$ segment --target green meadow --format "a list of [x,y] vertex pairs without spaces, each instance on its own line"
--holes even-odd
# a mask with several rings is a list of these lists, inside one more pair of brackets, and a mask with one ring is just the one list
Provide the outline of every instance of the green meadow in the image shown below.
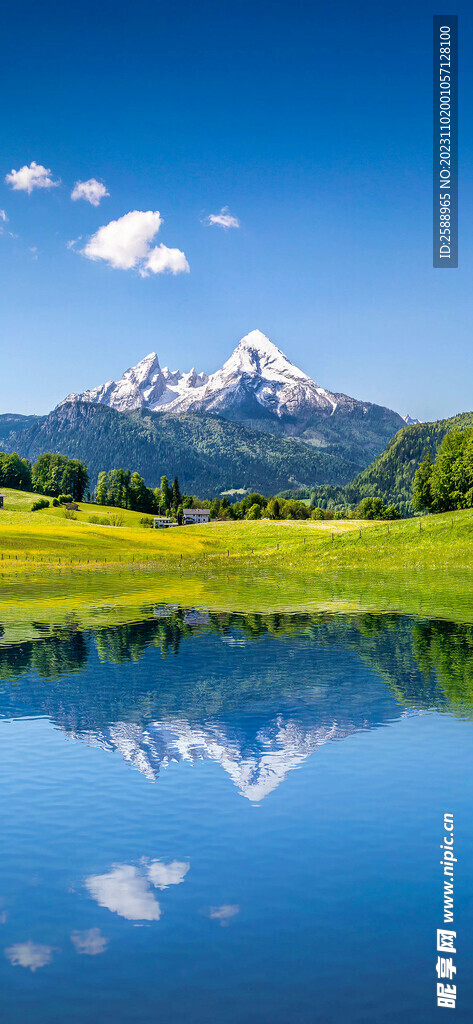
[[[473,514],[471,510],[393,522],[331,521],[238,521],[160,530],[145,528],[138,513],[82,504],[72,520],[59,507],[30,512],[35,495],[4,489],[5,507],[0,513],[0,612],[4,641],[17,629],[35,633],[34,622],[56,624],[74,619],[84,627],[106,621],[122,621],[154,613],[159,603],[251,612],[286,612],[328,609],[342,611],[393,611],[471,621],[473,617]],[[120,525],[114,525],[118,511]]]

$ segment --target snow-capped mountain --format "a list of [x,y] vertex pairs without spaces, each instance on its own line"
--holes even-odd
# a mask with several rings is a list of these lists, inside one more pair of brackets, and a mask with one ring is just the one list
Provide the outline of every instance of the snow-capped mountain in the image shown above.
[[[79,400],[104,404],[123,412],[139,408],[176,413],[195,412],[218,414],[228,419],[264,425],[261,421],[284,424],[287,432],[298,434],[305,429],[315,414],[319,420],[333,417],[335,413],[366,415],[378,407],[323,388],[296,366],[260,330],[253,330],[241,340],[222,368],[208,376],[193,369],[188,374],[161,368],[157,354],[152,353],[124,373],[118,382],[113,381],[79,394],[70,394],[64,401]],[[402,419],[388,410],[382,410],[395,420],[391,434],[402,425]]]
[[194,368],[188,373],[182,373],[178,370],[172,371],[167,367],[161,369],[157,353],[150,353],[135,366],[126,370],[118,382],[112,381],[79,394],[70,394],[64,401],[79,400],[107,405],[123,412],[131,411],[137,408],[148,408],[154,411],[169,405],[184,396],[192,394],[194,388],[201,389],[209,379],[205,373],[198,374]]
[[404,423],[407,425],[414,425],[419,424],[423,421],[418,420],[420,419],[413,418],[408,414],[406,414],[403,418]]

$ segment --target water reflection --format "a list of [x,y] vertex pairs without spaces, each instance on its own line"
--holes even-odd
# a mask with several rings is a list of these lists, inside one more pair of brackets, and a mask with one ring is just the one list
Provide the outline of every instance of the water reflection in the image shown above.
[[[458,966],[464,1001],[457,1009],[458,1022],[467,1023],[472,987],[465,965],[471,925],[468,865],[473,862],[473,840],[467,828],[471,818],[473,630],[469,625],[392,616],[275,615],[249,616],[158,606],[144,611],[142,621],[82,633],[73,620],[57,631],[37,622],[37,640],[0,648],[3,790],[7,813],[0,860],[1,982],[6,1024],[115,1020],[113,1024],[151,1024],[160,1019],[179,1024],[208,1024],[208,1020],[258,1024],[386,1024],[396,1018],[431,1024],[435,991],[435,929],[441,926],[439,847],[444,810],[452,810],[460,823],[462,870],[455,887],[463,939]],[[402,948],[402,979],[392,967]]]
[[424,621],[388,615],[354,617],[215,614],[206,611],[156,606],[148,619],[86,633],[78,632],[74,622],[43,639],[0,650],[0,717],[47,716],[68,736],[119,754],[153,783],[173,763],[211,760],[220,764],[243,796],[257,803],[273,791],[286,776],[325,743],[342,740],[355,732],[380,726],[415,711],[433,709],[470,717],[473,694],[473,626],[440,621]]

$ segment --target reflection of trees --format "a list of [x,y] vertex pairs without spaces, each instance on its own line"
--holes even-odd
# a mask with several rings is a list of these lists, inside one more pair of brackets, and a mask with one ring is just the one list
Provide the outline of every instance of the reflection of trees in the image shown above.
[[121,664],[128,661],[138,661],[150,645],[159,646],[164,657],[169,653],[177,655],[182,637],[192,635],[192,630],[184,624],[184,614],[180,609],[166,617],[155,619],[149,619],[142,622],[127,623],[101,629],[96,633],[95,642],[100,661],[115,664]]
[[236,631],[251,639],[262,639],[269,636],[293,636],[313,623],[315,617],[308,615],[256,614],[246,615],[238,613],[198,613],[178,608],[152,619],[106,627],[96,633],[96,648],[101,661],[113,664],[121,664],[128,661],[138,661],[148,646],[158,646],[163,656],[170,654],[178,655],[182,640],[202,633],[223,636]]
[[27,672],[33,669],[41,679],[59,679],[70,673],[77,672],[86,665],[88,654],[88,646],[84,634],[67,629],[63,629],[48,637],[37,641],[26,642],[7,648],[0,648],[0,680],[17,679]]
[[65,675],[78,671],[86,664],[88,656],[88,647],[84,633],[64,631],[59,636],[55,636],[46,642],[40,642],[32,645],[31,669],[37,672],[41,678],[50,679],[59,679]]
[[[365,707],[367,716],[373,716],[376,702],[380,700],[379,678],[400,705],[415,708],[442,708],[469,715],[473,702],[473,626],[437,621],[419,621],[393,615],[268,614],[214,613],[156,607],[152,618],[99,629],[96,633],[79,633],[74,622],[47,635],[47,624],[36,624],[40,637],[35,641],[0,649],[0,680],[14,681],[24,677],[19,687],[0,686],[0,713],[46,713],[68,728],[95,728],[119,721],[142,723],[167,714],[184,714],[196,720],[231,713],[275,699],[286,702],[303,697],[306,706],[316,707],[318,717],[358,713]],[[341,679],[336,653],[344,649],[371,670],[350,692]],[[291,645],[291,658],[305,647],[310,654],[301,660],[299,674],[284,656],[283,643]],[[148,650],[157,648],[161,656],[146,662],[149,671],[139,667]],[[232,642],[239,638],[251,644],[236,657]],[[125,674],[113,669],[127,664],[137,666]],[[103,667],[99,674],[94,660],[94,648]],[[89,657],[93,658],[89,671],[84,671]],[[173,660],[179,658],[179,672]],[[188,654],[193,668],[189,672]],[[191,642],[200,636],[199,645]]]
[[473,624],[459,624],[438,620],[416,623],[413,628],[413,646],[417,662],[427,678],[436,677],[452,710],[471,716],[473,709]]

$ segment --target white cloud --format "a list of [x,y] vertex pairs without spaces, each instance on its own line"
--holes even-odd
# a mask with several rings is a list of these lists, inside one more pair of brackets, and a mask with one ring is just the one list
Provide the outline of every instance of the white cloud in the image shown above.
[[0,234],[3,234],[3,229],[4,231],[3,225],[8,222],[8,218],[5,210],[1,209],[0,210]]
[[223,227],[224,229],[233,228],[239,228],[240,224],[239,219],[229,213],[229,207],[223,207],[218,214],[211,214],[202,222],[208,225],[217,225]]
[[223,906],[210,907],[208,914],[210,919],[220,921],[221,925],[225,927],[228,923],[228,920],[237,915],[240,911],[239,905],[221,905]]
[[78,238],[67,241],[66,244],[67,249],[73,249],[76,244],[82,239],[82,236],[78,236]]
[[59,185],[60,181],[54,181],[51,177],[51,170],[44,167],[33,160],[29,166],[25,165],[18,170],[12,169],[11,173],[7,174],[5,178],[6,183],[11,185],[13,190],[27,191],[29,195],[35,188],[48,189]]
[[142,276],[146,276],[150,273],[161,273],[167,270],[174,274],[190,270],[185,255],[179,249],[168,249],[164,244],[151,249],[151,244],[162,223],[162,219],[159,211],[139,211],[135,210],[103,226],[91,237],[82,251],[83,255],[92,260],[104,260],[114,268],[125,269],[137,268]]
[[111,871],[105,874],[88,877],[85,882],[86,887],[91,895],[100,905],[128,920],[159,920],[161,915],[161,909],[150,889],[146,878],[141,875],[136,867],[124,864],[115,866]]
[[189,272],[190,268],[184,253],[176,248],[169,248],[162,244],[151,249],[145,263],[140,269],[140,273],[143,277],[148,276],[149,272],[156,274],[167,272],[171,273],[175,275],[182,272]]
[[94,178],[84,181],[77,181],[74,186],[73,190],[71,194],[71,199],[75,201],[81,199],[85,200],[95,207],[98,207],[102,198],[109,195],[105,185]]
[[191,865],[187,862],[180,862],[176,860],[172,861],[167,864],[157,860],[150,862],[147,871],[149,880],[157,888],[164,889],[171,885],[176,885],[182,883]]
[[93,928],[82,932],[73,932],[70,937],[72,942],[75,947],[78,954],[82,954],[94,956],[104,952],[108,944],[108,940],[103,936],[98,928]]
[[37,944],[29,941],[11,946],[5,950],[6,956],[12,965],[28,968],[33,972],[49,963],[52,959],[53,947]]
[[122,269],[131,269],[146,260],[150,251],[150,244],[160,228],[162,221],[159,211],[132,211],[117,220],[112,221],[100,228],[89,240],[82,252],[88,258],[92,260],[103,259],[114,267]]

